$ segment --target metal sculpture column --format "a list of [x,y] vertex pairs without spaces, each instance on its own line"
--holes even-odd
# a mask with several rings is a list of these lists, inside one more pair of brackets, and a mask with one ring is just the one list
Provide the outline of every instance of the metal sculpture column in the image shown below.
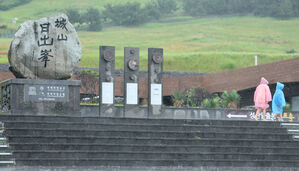
[[125,47],[124,50],[124,101],[124,117],[128,117],[133,116],[131,117],[138,115],[139,109],[139,105],[138,107],[139,101],[138,91],[139,63],[139,49],[137,48],[129,47]]
[[99,77],[100,82],[99,89],[99,98],[100,96],[99,110],[100,114],[99,115],[104,117],[106,116],[110,117],[114,116],[114,80],[115,60],[115,47],[109,46],[100,46],[100,56],[99,63],[100,63],[99,67],[100,79]]
[[157,48],[149,48],[148,51],[148,102],[148,116],[150,117],[154,117],[162,114],[162,84],[163,64],[163,49]]

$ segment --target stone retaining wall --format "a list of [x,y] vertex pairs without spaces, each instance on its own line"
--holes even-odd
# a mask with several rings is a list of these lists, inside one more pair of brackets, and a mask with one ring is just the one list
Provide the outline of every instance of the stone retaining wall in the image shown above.
[[[255,110],[247,110],[225,109],[215,109],[193,108],[164,108],[164,111],[162,115],[148,116],[147,107],[140,107],[137,114],[136,112],[134,115],[128,115],[124,116],[123,112],[123,108],[119,106],[116,106],[116,111],[114,115],[105,117],[111,117],[146,118],[169,119],[199,119],[222,120],[254,120],[253,118],[255,114]],[[99,117],[99,106],[82,105],[80,106],[81,116],[86,117]],[[299,122],[299,112],[285,111],[281,116],[281,121],[288,122]],[[267,120],[273,120],[273,114],[269,110],[266,115]],[[262,112],[259,116],[261,118],[262,116]]]

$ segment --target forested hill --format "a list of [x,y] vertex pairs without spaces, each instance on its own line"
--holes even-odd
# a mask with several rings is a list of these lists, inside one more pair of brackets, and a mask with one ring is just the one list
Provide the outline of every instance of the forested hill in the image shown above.
[[[95,22],[99,24],[107,22],[117,25],[136,25],[153,20],[158,20],[164,17],[175,16],[208,16],[239,15],[253,15],[263,17],[272,17],[282,19],[286,19],[299,16],[299,0],[84,0],[4,0],[0,0],[0,23],[8,25],[8,27],[14,27],[10,24],[13,19],[17,19],[21,22],[30,19],[34,19],[60,12],[68,12],[74,23],[75,22],[81,23],[88,22]],[[92,14],[86,14],[89,9],[96,9],[90,13]],[[99,19],[93,16],[95,11],[97,16]],[[96,20],[100,21],[92,21],[91,19]],[[90,21],[84,21],[90,19]]]

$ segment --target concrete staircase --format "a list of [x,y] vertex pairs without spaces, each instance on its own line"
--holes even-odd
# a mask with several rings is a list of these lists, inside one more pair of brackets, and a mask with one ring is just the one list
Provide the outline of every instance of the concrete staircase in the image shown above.
[[4,124],[5,128],[4,133],[9,143],[9,150],[11,150],[17,166],[144,166],[152,167],[155,166],[176,166],[197,167],[208,166],[231,167],[299,167],[299,142],[293,140],[293,135],[288,133],[288,129],[275,122],[237,121],[213,120],[181,120],[159,119],[104,118],[57,116],[36,116],[14,115],[0,115],[0,119]]
[[0,122],[0,166],[11,166],[15,164],[15,162],[12,156],[12,154],[9,148],[9,145],[7,141],[7,138],[3,135],[4,131],[4,123],[2,122]]
[[292,135],[292,136],[295,141],[299,141],[299,123],[281,123],[282,127],[287,128],[288,133]]

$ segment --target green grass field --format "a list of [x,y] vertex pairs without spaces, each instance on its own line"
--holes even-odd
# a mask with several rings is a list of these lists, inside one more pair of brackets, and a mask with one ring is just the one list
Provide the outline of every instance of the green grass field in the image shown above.
[[[252,66],[254,65],[254,56],[258,55],[259,64],[267,63],[292,58],[299,57],[297,54],[288,54],[285,52],[292,49],[299,50],[299,18],[288,20],[280,20],[269,18],[261,18],[248,16],[240,17],[222,17],[196,18],[184,17],[178,17],[168,18],[161,21],[144,24],[136,27],[109,27],[105,28],[100,32],[77,32],[82,45],[82,59],[79,67],[98,67],[99,46],[102,45],[116,46],[116,68],[119,69],[123,68],[123,47],[140,47],[140,62],[142,71],[147,69],[147,48],[155,47],[164,49],[164,70],[169,71],[192,72],[218,72],[231,69]],[[41,1],[33,0],[31,3],[5,12],[0,12],[0,25],[6,24],[11,28],[15,28],[23,21],[30,19],[37,19],[44,16],[57,13],[63,10],[67,2],[86,8],[92,5],[99,9],[107,2],[117,2],[106,0],[100,1],[92,0],[87,3],[86,1],[71,0],[57,1],[45,0]],[[0,38],[0,52],[7,52],[12,38]],[[12,18],[19,18],[17,25],[8,24]],[[0,56],[0,64],[9,62],[5,56]],[[39,6],[36,10],[29,9],[30,5]],[[57,7],[52,10],[47,10],[49,5]],[[146,2],[147,0],[141,1]]]

